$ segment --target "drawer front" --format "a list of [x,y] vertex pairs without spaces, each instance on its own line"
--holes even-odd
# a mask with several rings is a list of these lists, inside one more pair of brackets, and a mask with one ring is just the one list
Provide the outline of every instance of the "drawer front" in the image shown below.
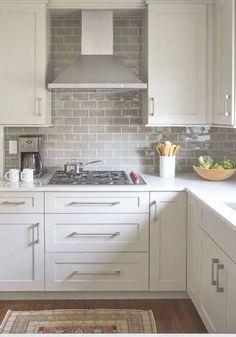
[[46,255],[46,290],[49,291],[148,291],[148,253],[82,253],[78,254],[74,253],[58,253],[56,254],[50,253]]
[[127,252],[143,252],[148,251],[149,229],[149,218],[148,214],[64,214],[46,214],[46,230],[45,235],[46,243],[46,252],[110,252],[114,251]]
[[44,211],[44,193],[42,192],[0,192],[0,213],[43,213]]
[[149,212],[149,193],[147,192],[101,192],[97,193],[87,192],[65,192],[67,193],[61,192],[56,193],[52,192],[47,192],[45,198],[46,196],[46,212],[49,213],[121,213],[144,212]]

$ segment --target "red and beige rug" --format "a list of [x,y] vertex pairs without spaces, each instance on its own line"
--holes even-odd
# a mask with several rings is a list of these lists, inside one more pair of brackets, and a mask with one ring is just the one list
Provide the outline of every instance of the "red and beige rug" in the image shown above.
[[64,333],[99,333],[156,333],[156,326],[152,311],[148,310],[118,309],[64,309],[62,310],[27,311],[8,311],[0,327],[0,333],[4,334],[13,333],[11,334],[26,333],[36,334],[39,333],[55,333],[59,334]]

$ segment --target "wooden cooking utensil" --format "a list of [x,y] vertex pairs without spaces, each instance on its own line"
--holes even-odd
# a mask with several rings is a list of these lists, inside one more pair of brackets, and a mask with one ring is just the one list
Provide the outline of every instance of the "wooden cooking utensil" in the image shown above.
[[160,156],[162,155],[160,147],[160,144],[157,144],[155,147],[155,148],[157,152]]
[[177,145],[174,152],[174,156],[175,156],[179,153],[180,149],[180,145]]
[[169,154],[170,156],[174,156],[175,148],[176,150],[176,145],[172,145],[170,149]]
[[170,150],[172,146],[173,145],[169,142],[166,142],[165,145],[164,150],[164,154],[165,156],[169,156],[170,154]]

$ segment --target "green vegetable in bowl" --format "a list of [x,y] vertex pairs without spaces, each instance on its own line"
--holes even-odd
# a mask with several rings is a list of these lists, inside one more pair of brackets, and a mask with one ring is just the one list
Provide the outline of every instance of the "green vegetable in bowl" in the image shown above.
[[213,169],[224,170],[225,168],[220,164],[216,163],[210,168]]
[[209,169],[213,166],[214,162],[214,160],[209,156],[200,156],[198,159],[198,166],[208,169]]
[[226,157],[220,162],[218,163],[214,163],[214,161],[211,157],[206,155],[203,155],[198,158],[198,166],[207,169],[214,169],[223,170],[232,169],[236,168],[236,164],[230,159]]
[[225,157],[223,161],[220,162],[220,165],[223,166],[224,169],[231,169],[235,168],[235,164],[232,160]]

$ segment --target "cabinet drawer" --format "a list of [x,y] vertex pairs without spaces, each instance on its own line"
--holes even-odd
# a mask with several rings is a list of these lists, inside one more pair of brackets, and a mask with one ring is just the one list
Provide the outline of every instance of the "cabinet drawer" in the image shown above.
[[137,192],[100,192],[96,193],[88,192],[80,192],[76,193],[72,192],[60,192],[56,193],[52,192],[48,192],[45,197],[46,199],[46,212],[49,213],[121,213],[144,212],[149,212],[149,193],[145,192],[141,193]]
[[41,192],[31,193],[33,192],[1,192],[0,195],[0,213],[43,213],[44,211],[44,194]]
[[148,251],[149,229],[149,218],[148,214],[89,214],[89,216],[86,214],[46,214],[46,231],[45,235],[47,252],[110,252],[114,251],[133,252],[131,251],[142,252]]
[[54,254],[46,254],[46,290],[49,291],[144,291],[148,290],[148,253],[82,253],[78,254],[74,253],[60,253]]

